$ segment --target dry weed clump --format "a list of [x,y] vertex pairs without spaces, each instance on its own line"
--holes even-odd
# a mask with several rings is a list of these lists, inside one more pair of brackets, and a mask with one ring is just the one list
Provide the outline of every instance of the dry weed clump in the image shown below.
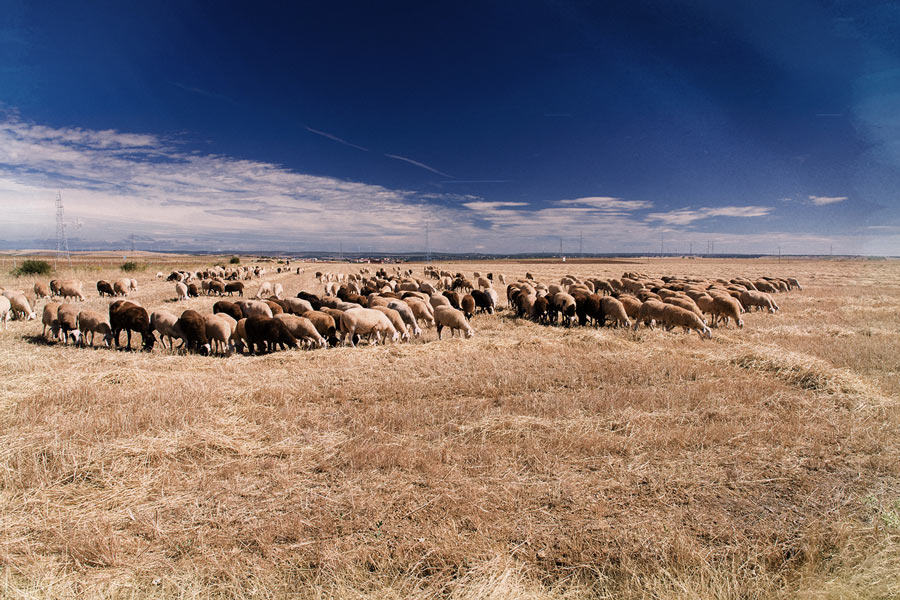
[[[565,273],[614,277],[629,269],[663,274],[798,276],[805,291],[779,295],[779,314],[748,313],[744,329],[719,328],[710,342],[673,332],[544,327],[510,318],[507,312],[474,319],[475,339],[437,341],[432,330],[417,344],[224,357],[65,348],[38,340],[40,325],[16,322],[0,338],[0,597],[375,598],[805,598],[894,597],[900,595],[900,472],[899,464],[900,268],[894,263],[658,260],[647,264],[455,263],[450,270],[504,272],[510,279],[529,271],[546,282]],[[215,297],[173,302],[173,285],[150,278],[151,264],[136,296],[148,308],[210,310]],[[306,273],[273,275],[289,292],[322,290],[311,272],[348,266],[307,266]],[[89,284],[115,271],[115,264],[92,271],[85,265],[76,274]],[[107,303],[92,296],[85,305],[102,311]]]

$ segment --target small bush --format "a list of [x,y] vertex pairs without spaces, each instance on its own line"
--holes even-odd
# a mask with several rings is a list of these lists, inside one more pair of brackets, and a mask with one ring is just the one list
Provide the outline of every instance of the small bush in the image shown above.
[[232,256],[229,261],[230,264],[240,264],[240,258],[236,256]]
[[25,275],[48,275],[52,270],[50,263],[42,260],[33,260],[29,259],[24,261],[22,265],[12,270],[12,274],[17,277]]
[[127,261],[120,266],[121,271],[129,272],[142,271],[146,269],[146,265],[142,265],[134,261]]

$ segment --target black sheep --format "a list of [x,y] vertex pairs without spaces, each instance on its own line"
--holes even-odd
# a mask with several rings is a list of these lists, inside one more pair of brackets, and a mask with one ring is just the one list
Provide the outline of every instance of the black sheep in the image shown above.
[[243,317],[243,313],[241,309],[237,304],[227,301],[221,300],[223,301],[217,301],[213,306],[213,314],[222,313],[228,314],[237,321],[241,320]]
[[145,309],[131,302],[123,300],[119,300],[109,305],[110,326],[116,347],[120,346],[119,342],[120,334],[124,329],[127,333],[127,348],[131,350],[131,331],[141,333],[144,350],[152,350],[156,340],[151,328],[149,315]]
[[112,285],[108,282],[104,280],[97,281],[97,289],[101,297],[106,296],[114,296],[116,295]]
[[188,351],[195,350],[205,355],[209,353],[210,346],[206,334],[206,323],[204,318],[199,312],[188,309],[183,312],[176,324],[184,336],[185,341],[185,345]]
[[297,340],[290,332],[284,322],[279,319],[257,316],[252,316],[245,321],[245,329],[250,353],[262,353],[274,351],[278,344],[283,349],[287,347],[295,349],[299,347]]
[[475,300],[471,294],[467,294],[461,299],[460,306],[462,311],[466,319],[469,320],[473,317],[476,309],[476,304]]
[[241,281],[237,281],[226,284],[224,291],[230,295],[233,295],[234,292],[237,292],[239,296],[243,296],[244,285]]
[[478,309],[491,315],[494,311],[494,304],[492,296],[485,292],[476,289],[471,292],[471,295],[474,300],[476,306],[476,310]]
[[200,289],[196,283],[189,283],[187,286],[188,293],[188,297],[198,297],[200,294]]

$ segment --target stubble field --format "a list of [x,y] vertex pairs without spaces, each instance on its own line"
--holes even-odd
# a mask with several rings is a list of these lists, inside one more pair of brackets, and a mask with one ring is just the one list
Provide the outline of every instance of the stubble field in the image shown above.
[[[69,348],[40,340],[40,322],[12,322],[0,342],[0,597],[507,598],[889,598],[900,596],[900,267],[896,261],[660,260],[632,263],[447,263],[447,270],[503,272],[509,281],[528,272],[550,284],[563,275],[618,277],[625,271],[718,277],[795,276],[805,289],[777,295],[778,314],[748,313],[743,330],[714,328],[712,339],[663,331],[547,327],[514,319],[508,311],[474,318],[475,338],[437,340],[433,329],[411,344],[222,357]],[[216,297],[174,302],[174,285],[154,278],[155,271],[210,265],[195,257],[168,264],[150,261],[135,296],[147,309],[210,311]],[[114,262],[96,262],[58,274],[83,279],[90,308],[107,310],[93,284],[121,276]],[[294,296],[300,289],[321,293],[315,270],[356,272],[356,265],[300,265],[305,273],[266,276]],[[0,287],[30,288],[34,279],[13,279],[4,265]]]

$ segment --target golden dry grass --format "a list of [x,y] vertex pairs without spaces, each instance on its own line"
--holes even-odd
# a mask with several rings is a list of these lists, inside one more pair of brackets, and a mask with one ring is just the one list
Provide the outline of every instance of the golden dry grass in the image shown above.
[[[476,338],[436,341],[432,330],[417,344],[223,358],[68,348],[37,341],[40,324],[15,322],[0,337],[0,591],[2,597],[505,598],[890,598],[900,596],[900,376],[900,264],[869,261],[653,260],[643,263],[476,263],[447,265],[452,271],[492,271],[550,281],[564,274],[618,276],[627,269],[663,274],[798,276],[805,291],[779,295],[779,314],[749,313],[744,330],[716,329],[712,340],[667,332],[547,328],[500,315],[475,317]],[[172,303],[173,285],[152,279],[159,266],[152,264],[139,277],[138,299],[148,308],[210,310],[214,298]],[[76,273],[91,290],[88,306],[105,309],[92,285],[119,275],[110,263],[84,264]],[[312,271],[353,267],[308,265],[304,275],[273,275],[292,295],[301,289],[320,292]],[[30,287],[32,280],[3,276],[0,287]]]

